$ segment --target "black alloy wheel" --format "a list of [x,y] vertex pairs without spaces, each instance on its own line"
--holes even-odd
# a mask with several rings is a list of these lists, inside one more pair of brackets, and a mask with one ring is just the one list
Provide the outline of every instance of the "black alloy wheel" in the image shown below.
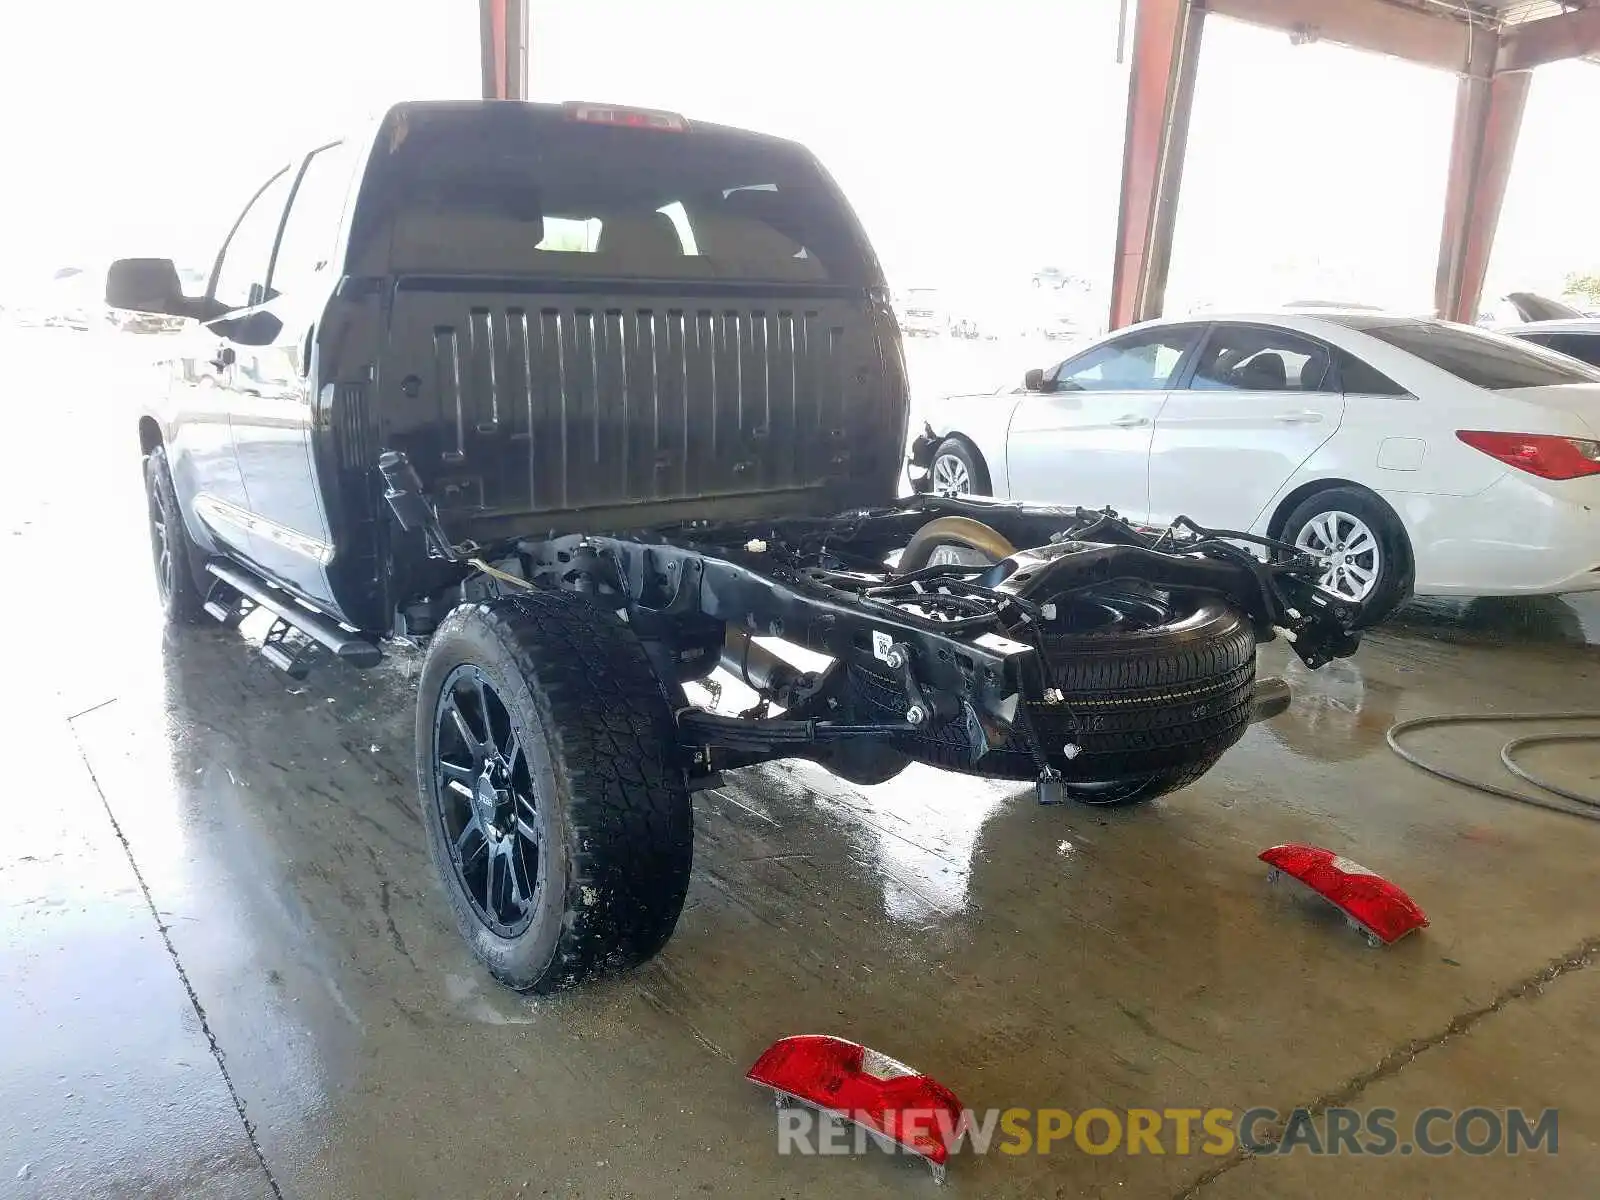
[[148,503],[151,545],[159,600],[164,610],[170,606],[174,589],[175,577],[174,569],[175,561],[167,515],[163,507],[159,481],[153,473],[147,479],[146,491]]
[[484,601],[459,604],[430,638],[418,688],[415,745],[418,797],[428,849],[460,932],[494,978],[520,991],[552,992],[643,963],[663,948],[682,911],[692,864],[693,823],[683,756],[669,696],[639,638],[612,612],[575,593],[533,589]]
[[152,563],[156,577],[158,599],[167,622],[174,625],[195,623],[202,616],[204,599],[197,588],[192,569],[199,553],[190,540],[177,499],[164,447],[157,445],[145,459],[145,478]]
[[464,663],[449,674],[443,684],[435,723],[433,757],[440,800],[438,813],[457,879],[476,916],[495,934],[509,939],[522,933],[532,920],[540,881],[541,844],[546,840],[544,825],[521,736],[503,700],[479,667]]

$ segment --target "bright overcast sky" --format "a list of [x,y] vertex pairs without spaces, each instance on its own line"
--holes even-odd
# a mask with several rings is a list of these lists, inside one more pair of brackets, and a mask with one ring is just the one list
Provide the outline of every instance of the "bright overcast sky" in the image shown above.
[[[994,0],[988,5],[873,0],[743,0],[532,0],[532,88],[537,99],[589,98],[653,105],[791,136],[812,146],[851,196],[897,285],[1008,286],[1046,264],[1102,280],[1109,274],[1126,92],[1126,67],[1117,63],[1115,0]],[[397,98],[475,95],[478,84],[476,5],[463,0],[277,0],[270,8],[189,0],[150,3],[80,0],[30,7],[0,48],[0,99],[9,118],[0,134],[10,185],[0,221],[0,270],[10,278],[127,253],[169,253],[193,261],[209,259],[222,226],[278,160]],[[1452,75],[1325,45],[1292,46],[1285,35],[1213,18],[1207,25],[1169,294],[1169,310],[1325,298],[1425,307],[1430,303],[1455,82]],[[1556,290],[1565,271],[1600,267],[1600,157],[1572,142],[1573,115],[1600,108],[1600,67],[1573,62],[1537,73],[1492,267],[1491,288]]]

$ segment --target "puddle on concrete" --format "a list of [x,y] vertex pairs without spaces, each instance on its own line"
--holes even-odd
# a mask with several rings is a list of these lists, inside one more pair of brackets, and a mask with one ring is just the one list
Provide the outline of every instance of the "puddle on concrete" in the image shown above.
[[1457,598],[1419,597],[1403,607],[1382,627],[1385,633],[1403,633],[1462,644],[1494,646],[1560,645],[1600,648],[1600,591],[1559,596]]

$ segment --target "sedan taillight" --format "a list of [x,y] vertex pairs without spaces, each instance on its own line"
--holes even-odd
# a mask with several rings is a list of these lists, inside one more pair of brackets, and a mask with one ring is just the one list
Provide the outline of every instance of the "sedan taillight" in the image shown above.
[[1546,479],[1563,480],[1600,474],[1600,441],[1554,435],[1458,430],[1456,435],[1459,440],[1509,465]]

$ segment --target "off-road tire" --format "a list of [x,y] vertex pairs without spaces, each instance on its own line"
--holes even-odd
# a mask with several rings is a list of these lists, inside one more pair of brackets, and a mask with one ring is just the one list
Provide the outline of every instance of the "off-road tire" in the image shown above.
[[[153,565],[157,578],[157,596],[168,625],[187,625],[197,623],[204,612],[204,599],[195,583],[194,566],[199,554],[188,534],[174,487],[164,447],[158,444],[145,456],[144,469],[147,503],[150,507],[150,527]],[[161,536],[156,523],[158,511],[168,541],[165,568],[156,547],[157,539]]]
[[[419,795],[429,849],[464,937],[494,977],[516,990],[547,992],[569,988],[599,975],[639,965],[657,953],[671,936],[683,907],[692,861],[692,811],[669,700],[638,638],[615,615],[572,593],[538,590],[457,607],[431,638],[419,687],[415,736]],[[502,937],[486,925],[469,902],[446,841],[433,757],[441,690],[453,669],[471,663],[495,687],[522,744],[545,825],[531,921],[516,937]]]

